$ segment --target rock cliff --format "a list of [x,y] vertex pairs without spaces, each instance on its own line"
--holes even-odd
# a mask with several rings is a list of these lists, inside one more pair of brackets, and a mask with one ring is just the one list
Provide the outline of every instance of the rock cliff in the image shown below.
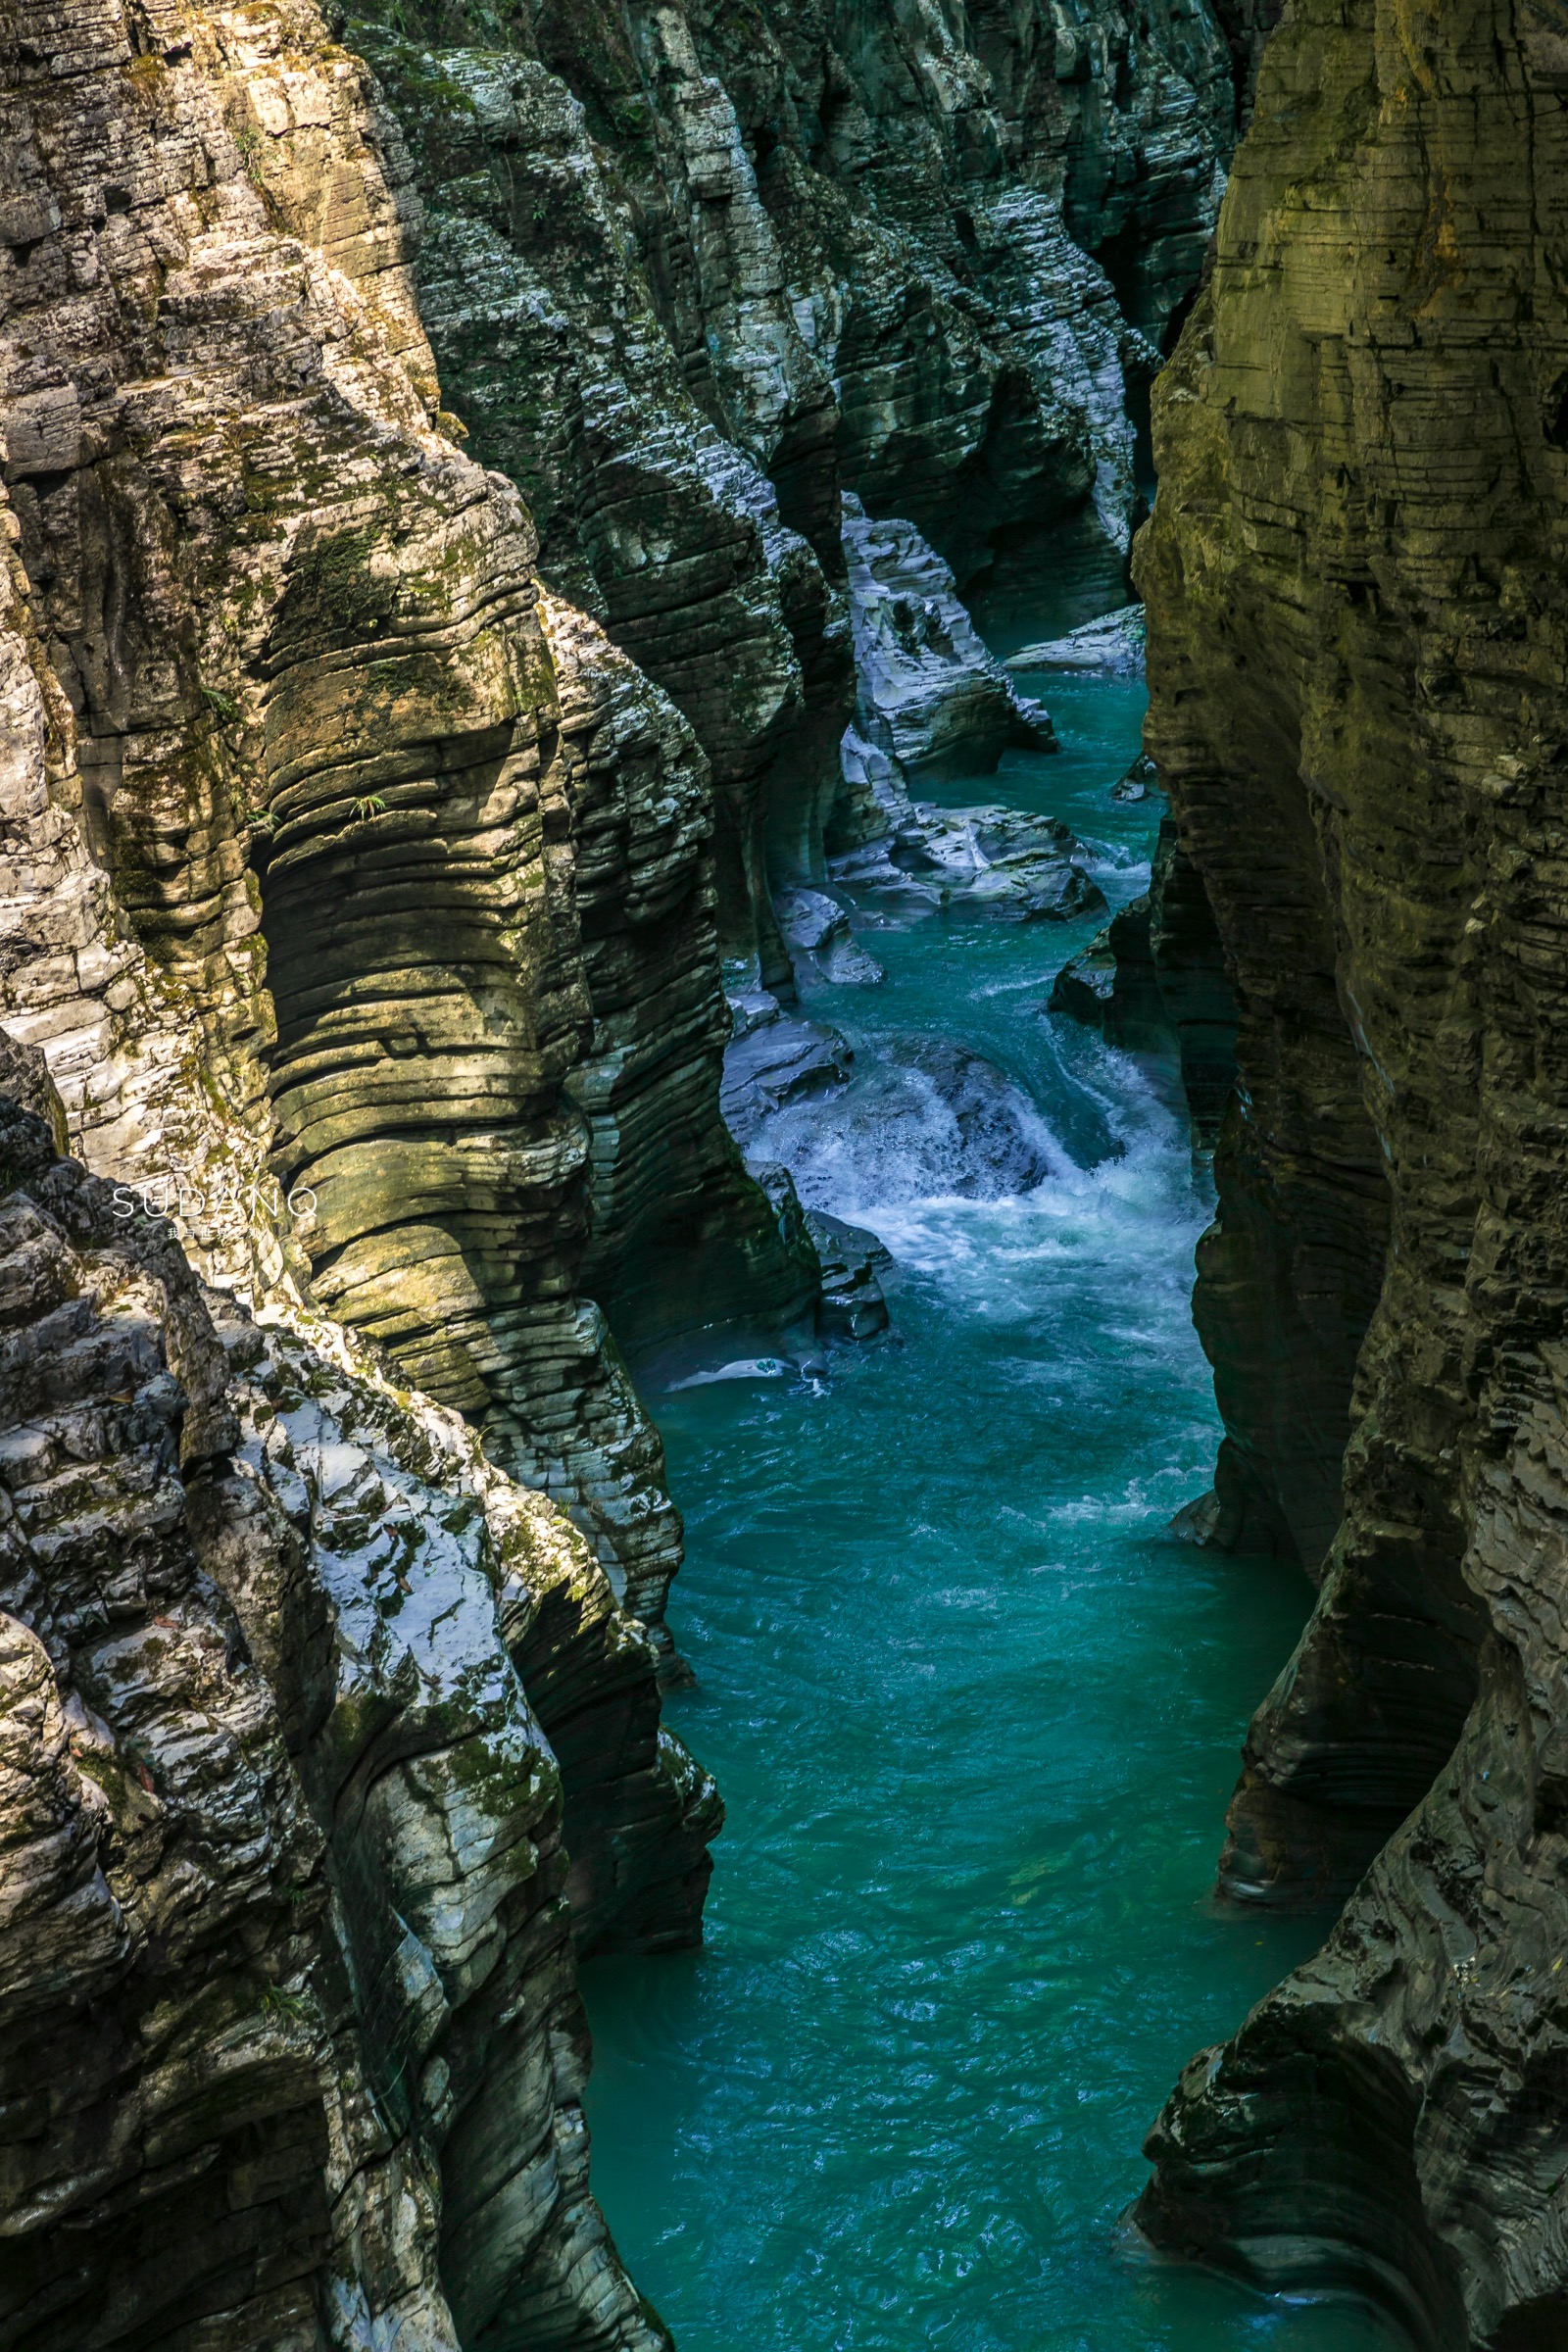
[[1385,2300],[1425,2346],[1522,2348],[1568,2341],[1565,2117],[1564,1573],[1568,1465],[1562,1348],[1563,921],[1564,412],[1568,328],[1562,277],[1568,15],[1525,0],[1295,0],[1263,59],[1254,120],[1226,197],[1211,274],[1156,396],[1161,496],[1138,566],[1148,604],[1152,748],[1238,984],[1240,1088],[1217,1155],[1219,1217],[1200,1256],[1199,1312],[1227,1421],[1229,1500],[1298,1552],[1320,1589],[1303,1640],[1251,1726],[1221,1880],[1250,1901],[1352,1896],[1323,1950],[1186,2074],[1150,2145],[1157,2170],[1139,2215],[1156,2240],[1232,2264],[1269,2284],[1350,2281]]
[[511,485],[460,457],[434,416],[437,392],[404,257],[409,200],[365,71],[305,15],[148,19],[108,6],[81,22],[79,56],[44,34],[16,48],[6,328],[8,477],[19,573],[8,611],[13,708],[6,1020],[51,1053],[83,1152],[105,1173],[185,1183],[191,1202],[233,1201],[267,1172],[315,1202],[309,1230],[247,1214],[227,1252],[195,1209],[188,1230],[256,1294],[308,1276],[319,1303],[391,1348],[411,1378],[483,1426],[496,1458],[567,1501],[635,1608],[657,1627],[680,1540],[654,1438],[607,1334],[603,1304],[624,1303],[625,1337],[744,1307],[788,1315],[810,1298],[809,1254],[791,1256],[720,1124],[716,1090],[726,1023],[716,951],[708,771],[688,725],[587,618],[538,595],[532,527]]
[[627,2283],[588,2190],[580,2096],[588,2048],[571,1958],[571,1908],[588,1938],[691,1939],[717,1800],[706,1777],[662,1752],[653,1642],[619,1611],[584,1542],[553,1508],[493,1470],[460,1417],[402,1392],[329,1328],[314,1343],[201,1291],[168,1224],[57,1153],[45,1122],[0,1102],[0,1710],[5,2235],[0,2327],[16,2346],[300,2347],[581,2345],[650,2352],[669,2340]]
[[[970,642],[956,592],[1027,585],[1041,525],[1061,526],[1097,601],[1115,602],[1139,498],[1126,398],[1200,268],[1235,128],[1230,49],[1206,7],[1085,0],[1005,10],[726,8],[365,9],[327,24],[309,0],[24,2],[0,33],[0,1639],[6,1984],[25,2031],[5,2051],[4,2334],[20,2346],[562,2347],[646,2352],[668,2339],[623,2275],[587,2188],[576,1953],[696,1940],[717,1792],[659,1719],[681,1523],[621,1351],[732,1318],[783,1327],[812,1307],[824,1269],[784,1172],[749,1173],[719,1112],[729,986],[782,1034],[793,974],[772,893],[808,927],[826,852],[863,840],[840,750],[856,698],[854,492],[891,612],[914,577],[951,676],[925,715],[981,747],[1049,726]],[[922,809],[931,859],[1037,912],[1095,904],[1064,844],[976,835]],[[868,1238],[819,1220],[831,1330],[884,1319]]]
[[428,221],[416,265],[420,303],[448,398],[481,457],[516,481],[539,522],[545,577],[591,610],[689,718],[714,771],[721,935],[741,980],[789,985],[767,882],[819,883],[855,686],[840,536],[840,492],[856,493],[873,517],[908,517],[967,590],[1003,596],[1038,579],[1043,527],[1056,531],[1053,566],[1084,569],[1089,611],[1114,601],[1137,496],[1127,386],[1147,383],[1162,326],[1198,276],[1234,133],[1233,61],[1207,9],[1086,4],[950,12],[918,0],[872,12],[764,4],[742,9],[556,0],[509,15],[423,0],[348,17],[347,33],[373,61],[409,146]]

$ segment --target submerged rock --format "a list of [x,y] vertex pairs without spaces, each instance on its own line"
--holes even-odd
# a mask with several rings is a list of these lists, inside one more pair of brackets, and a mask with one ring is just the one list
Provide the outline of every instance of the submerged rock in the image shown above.
[[668,1385],[672,1393],[712,1385],[792,1379],[797,1376],[800,1367],[791,1359],[775,1356],[761,1356],[734,1359],[713,1367],[700,1370],[671,1381]]
[[733,1041],[725,1056],[722,1102],[725,1119],[739,1146],[748,1151],[762,1123],[785,1105],[841,1088],[849,1079],[854,1063],[853,1050],[837,1031],[775,1008],[775,1018],[760,1022]]
[[1190,1501],[1174,1514],[1169,1523],[1169,1532],[1182,1542],[1202,1548],[1221,1543],[1222,1506],[1216,1492],[1210,1490]]
[[852,1082],[828,1103],[802,1098],[787,1103],[769,1120],[761,1138],[769,1152],[787,1161],[811,1214],[832,1204],[891,1204],[947,1196],[994,1201],[1030,1191],[1050,1176],[1054,1162],[1050,1137],[1025,1091],[984,1056],[947,1041],[915,1036],[883,1039],[876,1057],[858,1063]]
[[940,1039],[903,1040],[895,1049],[901,1065],[925,1081],[954,1120],[958,1146],[950,1183],[953,1192],[980,1199],[1003,1198],[1032,1190],[1051,1175],[1054,1163],[1021,1090],[991,1062],[972,1051]]

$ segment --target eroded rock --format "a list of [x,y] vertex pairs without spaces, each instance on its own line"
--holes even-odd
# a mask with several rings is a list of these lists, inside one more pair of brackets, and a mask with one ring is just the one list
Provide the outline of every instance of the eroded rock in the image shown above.
[[585,1942],[691,1940],[716,1801],[710,1784],[659,1731],[656,1645],[619,1610],[583,1541],[551,1506],[495,1472],[459,1417],[400,1391],[327,1326],[318,1345],[202,1292],[169,1227],[56,1153],[44,1124],[1,1102],[0,1285],[7,1322],[0,1353],[0,1843],[6,1858],[0,1940],[9,2015],[28,2022],[0,2054],[7,2137],[5,2328],[19,2346],[254,2343],[356,2349],[402,2333],[433,2347],[552,2341],[652,2352],[669,2339],[627,2282],[588,2189],[581,2098],[588,2045],[572,1962],[572,1900]]
[[1240,1094],[1216,1157],[1220,1219],[1200,1263],[1199,1313],[1248,1493],[1289,1529],[1321,1589],[1307,1631],[1250,1731],[1225,1883],[1253,1901],[1354,1892],[1323,1948],[1185,2075],[1151,2142],[1157,2173],[1139,2213],[1159,2242],[1231,2264],[1271,2286],[1354,2279],[1434,2349],[1555,2344],[1568,2328],[1562,1970],[1568,1928],[1561,1783],[1568,1436],[1561,1344],[1564,1086],[1561,716],[1565,610],[1560,384],[1568,359],[1568,307],[1544,259],[1562,232],[1565,42],[1544,12],[1482,0],[1417,18],[1389,0],[1296,0],[1265,52],[1253,124],[1227,196],[1213,271],[1156,397],[1161,492],[1138,571],[1150,613],[1151,742],[1238,982]]
[[1060,638],[1028,645],[1005,657],[1001,666],[1009,671],[1079,670],[1110,675],[1142,675],[1145,663],[1146,620],[1142,605],[1131,605],[1083,623]]

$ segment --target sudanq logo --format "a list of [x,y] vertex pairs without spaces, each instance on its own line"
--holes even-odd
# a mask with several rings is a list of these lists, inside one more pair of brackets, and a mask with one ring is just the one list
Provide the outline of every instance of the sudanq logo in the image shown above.
[[175,1218],[191,1227],[205,1227],[224,1235],[236,1235],[260,1223],[281,1223],[285,1216],[301,1227],[313,1223],[318,1198],[310,1186],[297,1183],[285,1194],[276,1179],[269,1175],[238,1182],[231,1178],[204,1181],[180,1171],[166,1171],[136,1182],[116,1184],[112,1197],[112,1214],[126,1221],[140,1214]]

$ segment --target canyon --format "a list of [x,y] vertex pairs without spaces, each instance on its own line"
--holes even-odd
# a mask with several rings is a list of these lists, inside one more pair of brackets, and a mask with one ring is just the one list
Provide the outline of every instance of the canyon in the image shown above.
[[[886,2279],[856,2265],[880,2231],[934,2252],[905,2311],[1001,2262],[985,2343],[1088,2316],[1208,2352],[1264,2308],[1292,2341],[1525,2352],[1568,2340],[1558,1972],[1564,1956],[1557,1033],[1564,323],[1553,158],[1568,53],[1556,0],[25,0],[7,21],[0,170],[0,2342],[162,2352],[649,2352],[817,2337]],[[759,2199],[856,2170],[864,2121],[938,2079],[1023,2178],[1032,2137],[1087,2136],[1066,2228],[950,2153],[960,2216],[933,2175],[917,2215],[851,2201],[828,2256],[769,2276],[680,2274],[658,2168],[627,2181],[627,2082],[684,1987],[726,1983],[739,1918],[779,1952],[846,1905],[877,2003],[848,2003],[835,1968],[733,1979],[720,2088]],[[1246,2021],[1183,2074],[1152,2135],[1134,2220],[1152,2246],[1206,2269],[1134,2272],[1110,2249],[1132,2139],[1063,2113],[1017,2053],[1046,2034],[1096,2099],[1096,2066],[1049,1982],[1055,1947],[1102,1958],[1078,1993],[1118,2050],[1143,2011],[1136,2065],[1113,2058],[1118,2102],[1169,2080],[1203,2015]],[[1193,1873],[1209,1833],[1215,1754],[1289,1652],[1251,1720],[1219,1871],[1141,1929],[1070,1891]],[[722,1789],[745,1791],[729,1868],[753,1873],[699,1959]],[[854,1869],[768,1912],[849,1792]],[[945,2017],[1005,2019],[982,2062],[944,2045],[865,2074]],[[811,2052],[810,2093],[758,2124],[732,2087]],[[983,1649],[984,1698],[963,1678],[975,1589],[1033,1648]],[[1192,1725],[1127,1716],[1117,1693],[1174,1670]],[[881,2150],[887,2177],[924,2180],[947,2125]],[[610,2226],[589,2181],[587,2112],[616,2179]],[[1122,1830],[1053,1792],[1095,1772]],[[889,1779],[898,1726],[953,1722]],[[1185,1327],[1186,1251],[1217,1427]],[[1149,1644],[1104,1665],[1103,1614]]]

